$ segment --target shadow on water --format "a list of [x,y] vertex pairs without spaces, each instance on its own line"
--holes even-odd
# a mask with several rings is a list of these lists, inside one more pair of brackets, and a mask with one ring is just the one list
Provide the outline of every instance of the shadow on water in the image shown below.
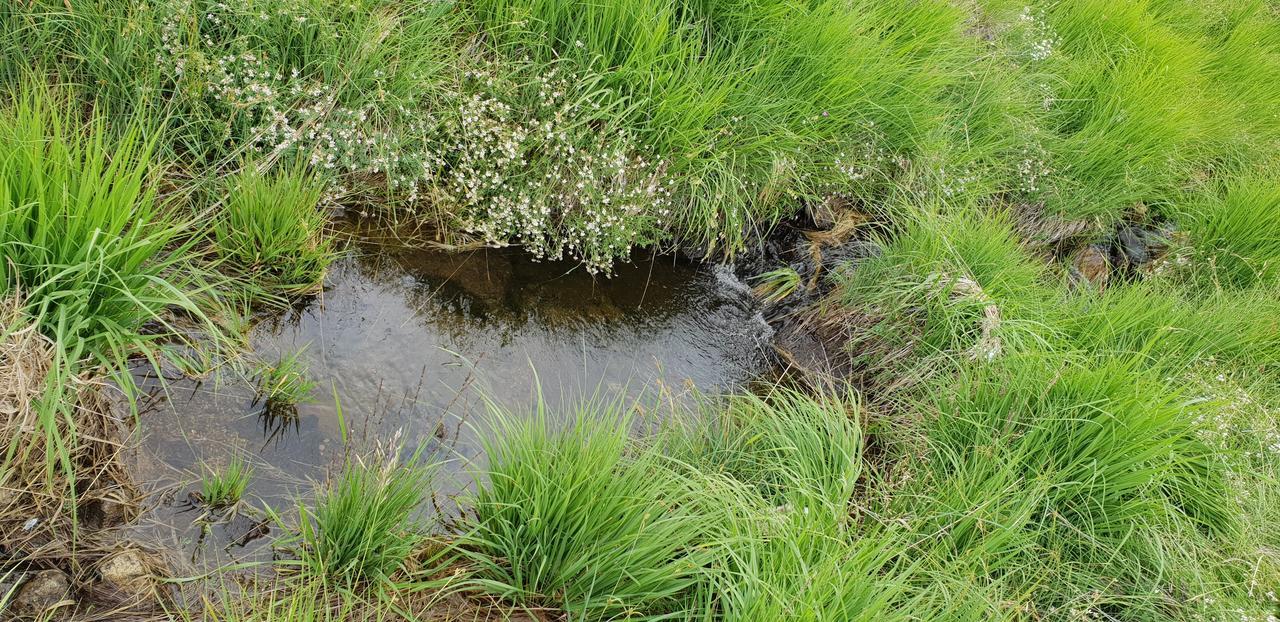
[[[594,278],[572,262],[533,262],[520,249],[486,249],[454,254],[424,248],[366,232],[357,236],[351,252],[332,267],[323,293],[302,307],[257,324],[249,338],[256,357],[267,359],[301,350],[317,387],[312,402],[299,405],[293,416],[280,416],[256,401],[254,383],[232,377],[167,383],[164,400],[152,405],[143,417],[137,463],[138,480],[158,494],[147,536],[189,550],[195,540],[186,494],[204,464],[221,465],[237,454],[253,462],[255,471],[248,495],[277,507],[311,490],[342,457],[344,443],[336,396],[348,436],[359,447],[398,436],[444,464],[440,486],[442,498],[466,486],[468,466],[482,457],[475,427],[466,424],[482,414],[486,397],[518,413],[532,404],[539,386],[548,405],[563,405],[601,393],[652,393],[661,386],[678,393],[690,384],[710,392],[737,389],[766,370],[768,329],[745,286],[725,267],[698,264],[670,256],[643,258],[618,266],[612,278]],[[254,522],[239,519],[211,536],[232,548],[256,529]]]

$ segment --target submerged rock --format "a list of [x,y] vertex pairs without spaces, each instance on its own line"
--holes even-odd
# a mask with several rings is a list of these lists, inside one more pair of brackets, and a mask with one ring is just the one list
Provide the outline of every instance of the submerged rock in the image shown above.
[[67,576],[59,570],[45,570],[36,573],[28,578],[20,587],[12,603],[13,613],[19,615],[37,616],[44,613],[68,598],[70,594],[70,586]]

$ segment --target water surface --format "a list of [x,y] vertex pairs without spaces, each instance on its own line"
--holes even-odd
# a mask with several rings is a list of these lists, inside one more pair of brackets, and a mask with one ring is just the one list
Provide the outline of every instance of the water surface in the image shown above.
[[[711,392],[736,389],[765,371],[768,330],[748,291],[726,267],[697,264],[670,256],[641,258],[618,266],[612,278],[594,277],[570,262],[532,262],[520,249],[486,249],[453,254],[365,233],[329,272],[323,293],[293,311],[261,321],[250,334],[254,356],[267,360],[300,350],[318,386],[310,403],[299,406],[296,418],[283,420],[262,414],[253,381],[227,375],[197,383],[186,381],[168,383],[165,396],[143,414],[138,462],[139,478],[149,490],[166,492],[155,500],[153,535],[186,549],[199,534],[189,524],[202,510],[186,506],[186,495],[203,464],[223,465],[235,454],[255,464],[249,494],[256,503],[278,504],[310,492],[341,459],[344,443],[364,449],[395,438],[445,464],[439,487],[442,498],[466,485],[469,466],[482,458],[477,420],[483,417],[485,396],[516,413],[528,411],[540,385],[543,398],[555,408],[599,394],[677,394],[692,386]],[[252,526],[243,519],[214,530],[215,539],[235,541]]]

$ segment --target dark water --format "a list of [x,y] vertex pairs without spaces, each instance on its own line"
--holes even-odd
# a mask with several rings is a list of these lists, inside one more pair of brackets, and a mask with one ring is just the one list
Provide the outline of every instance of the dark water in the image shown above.
[[[766,370],[767,328],[748,291],[727,269],[664,256],[619,265],[613,278],[594,278],[571,262],[531,262],[519,249],[491,249],[451,254],[366,235],[331,270],[323,293],[301,309],[261,322],[251,333],[254,355],[265,360],[302,349],[317,389],[291,422],[260,416],[253,381],[227,376],[197,384],[187,381],[168,383],[166,396],[143,413],[137,477],[154,494],[147,536],[172,549],[191,550],[200,532],[191,522],[202,512],[184,503],[204,465],[223,465],[237,455],[255,466],[249,492],[251,504],[280,506],[312,491],[341,459],[344,445],[365,448],[395,438],[443,463],[440,495],[466,487],[468,469],[481,457],[477,420],[484,417],[484,396],[517,413],[531,408],[538,385],[550,406],[569,404],[595,394],[680,395],[692,385],[707,393],[737,388]],[[243,518],[213,527],[208,538],[222,546],[236,541],[253,523]]]

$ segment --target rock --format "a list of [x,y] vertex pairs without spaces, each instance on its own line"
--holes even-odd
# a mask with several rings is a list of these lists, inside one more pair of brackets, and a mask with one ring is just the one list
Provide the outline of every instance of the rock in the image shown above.
[[1073,276],[1090,284],[1099,289],[1105,288],[1110,276],[1110,262],[1106,248],[1095,244],[1084,248],[1073,257],[1071,266]]
[[31,576],[21,585],[12,603],[14,613],[21,615],[38,616],[68,598],[70,591],[70,584],[65,574],[57,570],[47,570],[38,572]]
[[137,549],[125,549],[109,556],[100,562],[98,571],[104,584],[118,591],[133,594],[145,593],[151,588],[150,572],[143,556]]
[[1152,258],[1151,250],[1144,232],[1136,227],[1126,227],[1119,232],[1116,237],[1116,244],[1118,253],[1126,265],[1133,267],[1139,267],[1149,262]]

